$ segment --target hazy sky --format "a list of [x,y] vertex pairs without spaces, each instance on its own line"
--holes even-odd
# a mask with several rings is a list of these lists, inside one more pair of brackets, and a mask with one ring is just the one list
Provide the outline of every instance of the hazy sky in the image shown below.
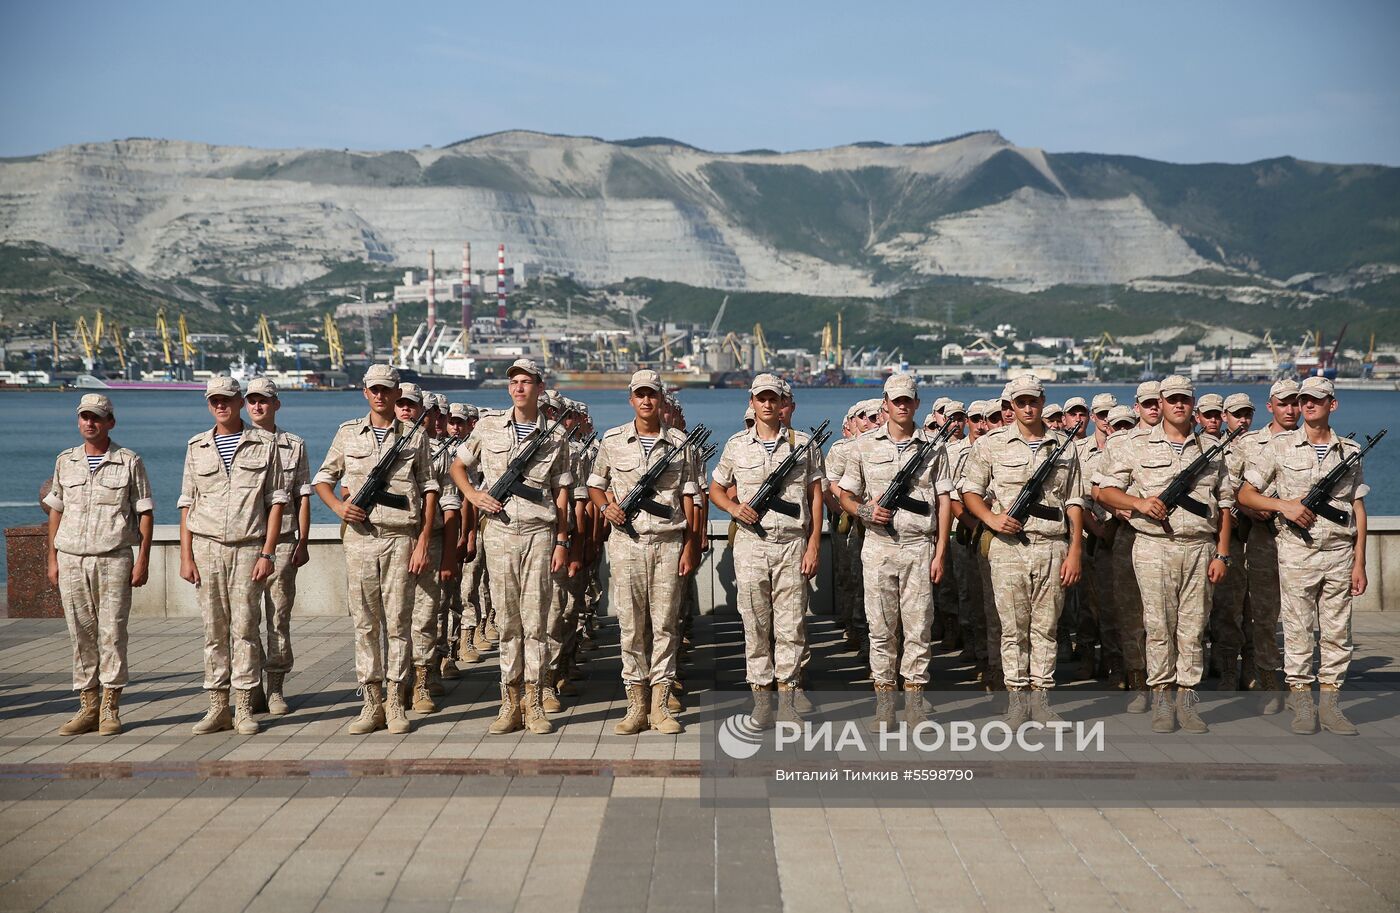
[[1319,161],[1400,163],[1400,2],[1367,2],[1128,2],[718,2],[298,2],[6,2],[0,32],[0,155],[28,154],[75,142],[146,136],[265,147],[408,148],[513,128],[617,138],[660,134],[714,150],[815,148],[863,140],[913,143],[991,127],[1018,144],[1051,150],[1124,153],[1174,161],[1247,161],[1286,154]]

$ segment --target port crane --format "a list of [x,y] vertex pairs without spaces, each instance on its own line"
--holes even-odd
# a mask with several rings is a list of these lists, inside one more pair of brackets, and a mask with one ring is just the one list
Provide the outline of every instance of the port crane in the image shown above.
[[761,323],[755,323],[753,330],[754,343],[753,347],[755,366],[755,371],[766,371],[769,366],[771,351],[766,339]]
[[344,369],[344,352],[339,333],[331,312],[327,312],[324,316],[324,332],[330,363],[331,370],[340,371]]
[[258,324],[258,337],[263,349],[263,370],[271,370],[274,342],[267,319],[265,314],[260,314]]

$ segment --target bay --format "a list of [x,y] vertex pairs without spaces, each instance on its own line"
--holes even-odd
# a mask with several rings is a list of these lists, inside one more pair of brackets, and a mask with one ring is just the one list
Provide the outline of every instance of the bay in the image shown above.
[[[57,452],[80,442],[74,412],[80,393],[51,391],[6,392],[0,394],[0,523],[7,527],[45,522],[36,500],[39,487],[52,473]],[[187,439],[213,424],[202,396],[199,392],[113,391],[112,396],[118,420],[113,439],[143,455],[154,487],[157,523],[178,524],[177,500]],[[291,392],[284,394],[278,425],[305,437],[314,474],[339,424],[367,412],[362,392]],[[706,423],[719,443],[740,428],[748,402],[745,390],[695,389],[680,394],[689,424]],[[1400,405],[1400,392],[1379,390],[1341,391],[1333,422],[1339,433],[1357,432],[1358,439],[1392,422]],[[1366,503],[1372,515],[1400,515],[1400,440],[1387,437],[1367,459],[1364,472],[1371,491]],[[846,409],[857,400],[880,395],[879,388],[799,388],[794,423],[804,429],[828,418],[837,430]],[[565,394],[588,405],[599,432],[631,418],[625,390],[566,390]],[[1056,401],[1108,391],[1124,402],[1132,402],[1133,385],[1080,386],[1059,384],[1048,389],[1048,398]],[[998,395],[999,387],[922,388],[923,413],[940,394],[967,402]],[[501,409],[510,403],[504,389],[447,392],[450,401]],[[1255,402],[1260,422],[1268,420],[1263,407],[1268,387],[1260,385],[1204,385],[1197,394],[1247,392]],[[313,497],[313,523],[334,523],[334,515]],[[7,574],[0,562],[0,581]]]

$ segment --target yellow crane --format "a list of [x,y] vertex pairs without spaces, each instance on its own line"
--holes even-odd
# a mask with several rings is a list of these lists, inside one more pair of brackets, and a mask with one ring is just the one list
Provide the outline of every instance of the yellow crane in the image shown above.
[[85,363],[89,371],[93,368],[100,354],[102,318],[99,310],[92,325],[90,325],[84,316],[79,315],[76,321],[75,330],[84,352]]
[[833,356],[834,347],[832,325],[828,322],[824,327],[822,331],[820,347],[820,356],[823,369],[833,366],[835,362]]
[[267,319],[265,314],[260,314],[258,325],[258,337],[263,348],[264,360],[264,366],[266,370],[272,370],[272,358],[274,342]]
[[324,334],[330,361],[331,370],[339,371],[344,369],[344,353],[337,327],[331,313],[327,312],[324,317]]
[[190,340],[185,314],[180,313],[178,319],[178,328],[182,363],[192,367],[194,363],[194,358],[199,352]]
[[174,371],[174,361],[172,357],[170,331],[164,308],[160,308],[156,316],[156,330],[162,345],[164,361],[167,372]]
[[51,323],[51,353],[52,369],[55,371],[59,370],[60,360],[58,334],[56,321]]
[[127,369],[127,361],[119,327],[116,323],[112,323],[110,330],[110,335],[115,353],[116,353],[121,371],[125,376]]
[[768,368],[770,351],[763,330],[761,323],[755,323],[753,330],[755,355],[757,367],[763,370]]
[[838,311],[837,320],[836,351],[836,365],[839,370],[844,368],[843,316],[843,312]]

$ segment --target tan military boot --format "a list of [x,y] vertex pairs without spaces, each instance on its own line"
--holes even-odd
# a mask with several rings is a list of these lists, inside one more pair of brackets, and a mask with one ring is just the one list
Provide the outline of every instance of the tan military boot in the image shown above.
[[122,725],[119,716],[119,702],[122,688],[103,688],[100,712],[99,733],[104,736],[116,735],[122,732]]
[[628,708],[626,716],[614,726],[614,733],[620,735],[634,735],[644,731],[650,726],[649,719],[647,693],[647,686],[643,683],[626,683],[626,690],[628,701]]
[[452,680],[456,680],[460,679],[460,672],[453,658],[449,655],[445,655],[440,658],[438,674],[440,679]]
[[417,713],[426,715],[438,712],[438,708],[431,695],[428,688],[428,667],[424,665],[415,665],[414,670],[412,709]]
[[874,686],[876,701],[875,714],[868,727],[870,732],[893,731],[896,727],[896,702],[895,685],[890,683],[875,682]]
[[238,734],[243,735],[257,734],[260,730],[260,726],[254,715],[255,689],[235,689],[235,700],[234,727]]
[[798,689],[794,683],[784,682],[777,682],[777,703],[776,720],[799,724],[803,722],[801,711],[796,707],[795,699]]
[[1281,712],[1283,708],[1283,693],[1280,689],[1280,684],[1275,670],[1258,670],[1257,676],[1259,689],[1262,693],[1262,701],[1260,707],[1260,712],[1265,715],[1273,715]]
[[471,665],[481,662],[480,649],[476,642],[477,628],[468,628],[463,634],[458,646],[458,660],[463,663]]
[[1154,688],[1151,695],[1152,703],[1152,731],[1159,733],[1171,733],[1175,731],[1176,725],[1175,703],[1169,686],[1163,685]]
[[290,712],[284,693],[285,673],[279,672],[267,672],[267,684],[266,699],[269,715],[282,716]]
[[439,678],[439,674],[440,664],[434,660],[430,660],[426,665],[426,685],[428,694],[433,697],[445,696],[446,691]]
[[523,708],[524,725],[533,734],[547,734],[552,732],[554,727],[548,717],[542,703],[543,691],[537,682],[526,681]]
[[504,734],[516,731],[522,728],[523,724],[520,685],[503,685],[501,687],[501,705],[496,720],[488,727],[488,732],[492,734]]
[[1198,712],[1199,695],[1194,688],[1184,687],[1178,687],[1176,691],[1176,720],[1182,730],[1189,733],[1200,734],[1208,732],[1209,728]]
[[1044,724],[1062,722],[1063,718],[1051,707],[1049,700],[1049,689],[1032,686],[1028,701],[1028,713],[1031,720]]
[[490,650],[492,646],[492,640],[487,634],[486,628],[484,625],[476,629],[473,643],[476,649],[480,652],[484,652]]
[[800,673],[795,685],[793,700],[794,707],[801,714],[809,714],[815,712],[815,708],[811,701],[806,694],[807,686],[805,673]]
[[680,679],[677,677],[670,680],[670,687],[667,693],[667,704],[668,708],[673,715],[683,712],[684,708],[680,695],[684,691],[684,686]]
[[928,714],[932,709],[924,699],[924,686],[920,684],[914,684],[906,683],[904,687],[904,720],[911,727],[927,721]]
[[366,735],[385,727],[386,723],[383,699],[383,688],[380,682],[368,682],[363,687],[363,700],[362,709],[358,717],[349,724],[346,731],[353,735]]
[[753,696],[753,707],[751,718],[755,726],[764,729],[772,728],[774,724],[773,685],[751,685]]
[[1008,687],[1007,706],[1005,721],[1013,732],[1030,720],[1029,696],[1027,690],[1019,687]]
[[1126,689],[1132,692],[1132,696],[1126,708],[1128,713],[1148,713],[1150,702],[1150,693],[1147,687],[1145,673],[1141,671],[1128,671],[1125,678],[1126,684]]
[[98,688],[83,689],[79,694],[80,702],[79,707],[75,715],[59,729],[59,734],[63,736],[72,736],[97,730],[99,726],[99,696],[100,692]]
[[229,706],[229,693],[227,689],[212,689],[207,692],[210,705],[205,717],[192,727],[192,732],[197,735],[212,733],[233,728],[233,715]]
[[667,699],[671,684],[667,679],[651,685],[650,701],[651,705],[648,719],[651,729],[669,735],[679,734],[684,731],[682,725],[672,714]]
[[501,636],[499,628],[493,620],[488,620],[484,627],[484,636],[493,644],[499,642]]
[[1318,719],[1321,727],[1331,733],[1344,736],[1354,736],[1359,734],[1358,729],[1344,714],[1339,705],[1339,693],[1338,686],[1334,685],[1320,684]]
[[560,696],[566,696],[573,697],[578,695],[578,689],[573,683],[568,673],[568,664],[566,663],[561,665],[561,669],[555,676],[555,691]]
[[399,735],[410,733],[412,727],[406,712],[402,689],[399,684],[391,682],[386,694],[386,699],[384,708],[385,718],[385,724],[389,732]]
[[1295,733],[1300,734],[1313,734],[1317,732],[1318,724],[1318,712],[1309,686],[1295,686],[1291,689],[1290,698],[1291,708],[1294,714],[1290,729]]
[[[548,713],[560,713],[564,708],[555,686],[547,681],[540,689],[540,706]],[[542,673],[547,677],[553,675],[546,670]]]

